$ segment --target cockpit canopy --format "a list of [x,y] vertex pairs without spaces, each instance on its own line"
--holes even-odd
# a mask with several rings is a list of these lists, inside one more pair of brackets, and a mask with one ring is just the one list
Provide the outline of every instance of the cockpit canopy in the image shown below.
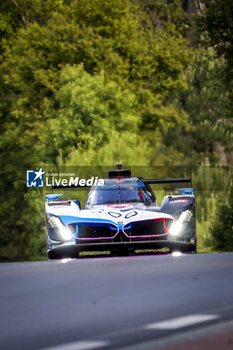
[[137,178],[132,178],[128,179],[124,178],[122,179],[104,179],[104,186],[96,186],[92,188],[88,196],[86,204],[86,208],[89,208],[97,206],[110,204],[139,203],[149,206],[155,204],[156,200],[153,192],[150,187],[141,180]]

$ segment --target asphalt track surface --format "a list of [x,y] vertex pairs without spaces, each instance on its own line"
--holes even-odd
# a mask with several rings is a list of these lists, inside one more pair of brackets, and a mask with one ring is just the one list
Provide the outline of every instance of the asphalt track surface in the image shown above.
[[84,259],[69,261],[56,261],[25,263],[0,263],[0,350],[15,349],[87,350],[94,349],[153,349],[157,348],[153,342],[190,332],[208,329],[208,327],[219,326],[233,319],[233,253],[203,254],[175,256],[167,255]]

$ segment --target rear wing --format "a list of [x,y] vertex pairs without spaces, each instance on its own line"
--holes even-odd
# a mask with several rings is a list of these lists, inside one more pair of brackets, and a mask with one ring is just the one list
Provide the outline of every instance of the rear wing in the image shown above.
[[[190,178],[175,178],[171,179],[147,179],[143,180],[144,183],[149,184],[160,184],[177,183],[191,183],[191,186],[192,186],[192,179]],[[177,191],[178,191],[183,195],[194,195],[194,189],[191,187],[192,188],[178,188]]]
[[143,179],[143,182],[147,184],[158,184],[175,183],[190,183],[192,182],[191,178],[173,178],[171,179]]

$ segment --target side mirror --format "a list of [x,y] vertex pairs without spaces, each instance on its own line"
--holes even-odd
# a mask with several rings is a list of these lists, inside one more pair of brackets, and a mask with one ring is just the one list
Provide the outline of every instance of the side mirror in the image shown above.
[[74,200],[74,201],[81,211],[81,204],[79,200]]

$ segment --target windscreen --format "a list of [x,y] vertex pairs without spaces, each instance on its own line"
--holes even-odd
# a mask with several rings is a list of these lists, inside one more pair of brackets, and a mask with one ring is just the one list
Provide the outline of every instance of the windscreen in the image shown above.
[[147,205],[151,205],[151,195],[149,192],[147,187],[141,182],[125,182],[121,183],[113,182],[111,183],[107,182],[103,186],[99,186],[93,189],[90,193],[87,200],[86,206],[90,207],[98,205],[114,204],[133,203],[143,203]]

